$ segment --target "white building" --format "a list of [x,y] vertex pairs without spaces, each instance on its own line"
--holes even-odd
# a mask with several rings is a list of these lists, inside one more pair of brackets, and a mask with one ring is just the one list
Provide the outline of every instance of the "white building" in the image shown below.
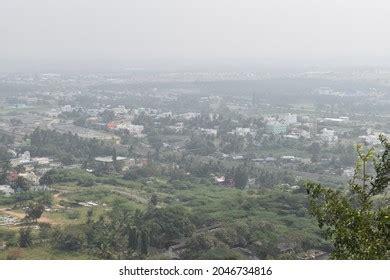
[[249,128],[237,127],[236,129],[232,131],[233,134],[241,136],[247,136],[248,134],[252,134],[251,129]]
[[159,118],[164,118],[162,119],[167,118],[171,118],[173,115],[171,111],[167,112],[164,112],[158,115]]
[[10,160],[11,166],[14,167],[21,165],[30,163],[31,162],[31,158],[30,153],[29,151],[25,151],[20,157],[16,158]]
[[136,125],[130,124],[132,125],[128,125],[127,128],[128,129],[130,134],[133,135],[137,136],[141,136],[144,129],[144,126],[142,125]]
[[338,139],[338,137],[339,136],[335,135],[335,131],[330,129],[324,128],[321,130],[321,134],[319,134],[319,136],[322,142],[325,143],[329,144],[333,144],[337,143]]
[[359,136],[359,140],[364,143],[364,144],[368,146],[372,146],[379,145],[381,143],[379,139],[377,138],[380,136],[376,135],[374,135],[370,134],[372,135],[367,135]]
[[213,136],[217,136],[217,130],[215,129],[210,129],[200,128],[201,133],[206,135]]
[[36,158],[31,158],[31,161],[39,165],[48,165],[50,163],[50,159],[47,157],[34,157]]
[[112,110],[114,113],[116,115],[123,114],[121,115],[128,114],[128,110],[124,107],[126,106],[120,105],[122,106],[119,106],[115,108],[112,109]]
[[142,137],[143,135],[142,133],[144,129],[144,126],[142,125],[135,125],[130,122],[123,122],[116,124],[115,122],[112,126],[114,130],[117,130],[128,131],[130,135],[137,137]]
[[266,123],[266,133],[275,134],[285,134],[287,131],[287,124],[276,121],[271,121]]
[[287,115],[283,115],[280,120],[288,125],[292,124],[296,124],[297,122],[297,114],[293,114],[289,113]]
[[0,185],[0,192],[1,192],[5,194],[5,196],[9,196],[14,193],[14,190],[8,185]]
[[199,113],[189,112],[187,113],[173,116],[177,118],[182,118],[186,120],[190,120],[198,117],[202,114]]
[[291,133],[285,136],[286,138],[295,139],[302,139],[300,138],[306,139],[310,139],[311,136],[309,131],[307,131],[303,129],[299,129],[295,128]]
[[61,112],[72,112],[74,110],[71,105],[66,105],[61,107]]
[[26,151],[22,154],[21,159],[27,161],[25,162],[29,162],[31,160],[31,156],[29,151]]
[[174,133],[179,133],[183,132],[184,127],[184,123],[182,122],[177,122],[179,123],[174,124],[176,125],[168,126],[168,128],[173,130],[174,131],[176,132]]

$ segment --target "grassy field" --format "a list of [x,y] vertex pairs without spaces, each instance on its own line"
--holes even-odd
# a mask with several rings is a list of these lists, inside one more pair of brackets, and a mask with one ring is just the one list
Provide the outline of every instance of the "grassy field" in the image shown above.
[[28,248],[11,247],[6,250],[0,251],[0,260],[13,259],[18,259],[41,260],[61,260],[65,259],[70,260],[81,260],[94,259],[90,255],[78,253],[79,252],[67,252],[55,250],[49,245],[44,245],[40,244],[38,245],[34,245]]
[[20,113],[35,112],[42,113],[42,111],[45,111],[50,109],[52,107],[44,106],[35,106],[33,107],[29,107],[11,108],[6,108],[0,109],[0,115],[11,115]]

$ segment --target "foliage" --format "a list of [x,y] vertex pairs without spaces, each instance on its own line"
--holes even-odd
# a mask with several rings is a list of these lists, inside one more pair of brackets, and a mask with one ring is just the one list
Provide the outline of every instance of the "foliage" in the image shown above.
[[150,201],[151,205],[155,206],[157,205],[159,200],[157,195],[156,194],[152,194],[151,199],[150,197]]
[[37,127],[30,136],[31,142],[31,147],[28,148],[33,156],[58,156],[63,162],[65,164],[73,163],[75,158],[85,159],[111,154],[112,148],[104,144],[103,142],[96,139],[83,139],[76,134],[68,133],[64,134],[53,130],[43,130]]
[[196,135],[194,135],[189,139],[191,140],[187,141],[185,146],[187,151],[194,154],[201,155],[207,155],[211,154],[216,151],[216,148],[213,142],[211,141]]
[[[0,146],[0,162],[5,162],[12,158],[12,156],[10,152],[9,152],[7,147],[5,146]],[[3,143],[2,140],[0,143]]]
[[41,216],[43,213],[44,209],[45,209],[43,205],[39,203],[30,203],[28,207],[26,208],[25,213],[26,211],[26,215],[25,219],[28,219],[34,221],[32,222],[37,222],[37,221]]
[[28,247],[32,245],[32,238],[31,231],[32,231],[31,227],[24,227],[26,228],[21,228],[19,231],[19,246],[22,247]]
[[[338,259],[390,259],[390,208],[388,202],[381,205],[375,205],[375,199],[385,193],[389,186],[390,178],[390,154],[389,156],[390,144],[382,135],[380,139],[384,149],[382,153],[376,154],[372,148],[365,153],[360,145],[357,149],[358,159],[355,170],[355,174],[349,185],[349,192],[347,193],[323,187],[319,184],[311,183],[307,184],[307,190],[309,197],[312,214],[317,218],[320,228],[325,227],[327,236],[332,240],[334,245],[333,258]],[[369,174],[370,165],[375,172],[375,176]]]
[[246,167],[241,166],[239,167],[234,169],[233,175],[234,177],[234,182],[236,187],[241,189],[245,188],[248,182],[248,174],[245,168]]
[[104,110],[101,114],[100,112],[100,117],[101,117],[103,122],[106,123],[111,122],[115,117],[115,113],[111,110]]
[[76,182],[82,186],[92,186],[96,178],[94,175],[82,170],[74,169],[52,169],[48,171],[41,177],[40,182],[41,185],[52,185],[57,183]]
[[[0,143],[7,144],[13,144],[15,140],[15,136],[7,134],[3,132],[0,132]],[[0,159],[4,158],[1,155],[0,154]]]
[[63,231],[58,228],[53,231],[52,238],[52,242],[55,248],[66,251],[75,251],[79,250],[83,247],[83,243],[85,239],[85,234],[79,227],[71,225],[71,226],[66,227]]
[[17,180],[10,186],[16,191],[24,192],[28,191],[30,187],[28,182],[24,177],[18,176]]
[[188,242],[188,247],[184,253],[184,257],[187,259],[203,259],[210,260],[214,259],[225,260],[232,260],[239,259],[240,255],[230,250],[229,246],[224,243],[220,241],[211,234],[200,234],[192,237]]
[[41,223],[40,222],[39,227],[38,237],[43,240],[46,239],[48,239],[50,237],[51,229],[51,225],[47,223]]

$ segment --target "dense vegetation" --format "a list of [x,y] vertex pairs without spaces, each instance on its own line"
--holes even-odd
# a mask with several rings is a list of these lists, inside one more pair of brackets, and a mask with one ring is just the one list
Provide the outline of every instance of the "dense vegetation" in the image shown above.
[[[125,258],[169,258],[168,247],[184,241],[185,248],[180,254],[182,258],[212,258],[227,259],[248,258],[234,248],[250,248],[259,258],[290,258],[313,247],[327,251],[331,249],[308,214],[306,197],[302,189],[293,191],[283,186],[258,190],[244,190],[215,186],[209,179],[195,177],[188,175],[180,176],[175,180],[169,180],[168,177],[140,176],[135,180],[106,175],[98,176],[79,170],[52,171],[42,178],[55,188],[59,184],[66,184],[61,188],[65,192],[59,204],[71,208],[61,214],[44,214],[45,216],[64,219],[69,222],[62,225],[53,225],[43,233],[34,229],[31,233],[32,245],[27,244],[26,250],[53,250],[53,254],[58,256],[59,252],[65,255],[73,254],[98,258],[120,259]],[[86,212],[77,202],[94,200],[99,204],[107,204],[112,206],[110,211],[95,210]],[[282,246],[294,247],[294,253],[285,255]],[[132,195],[148,198],[147,202],[130,199]],[[21,232],[8,244],[18,244]],[[92,180],[93,184],[88,187],[78,181]],[[38,201],[39,197],[31,197],[26,204],[30,201]],[[212,231],[206,229],[213,224],[217,228]],[[129,192],[129,198],[123,195]]]
[[[389,187],[390,177],[390,145],[384,137],[380,137],[384,151],[376,155],[373,149],[364,152],[362,146],[358,147],[358,159],[354,176],[350,183],[350,188],[348,193],[343,193],[339,191],[326,188],[318,184],[310,183],[307,187],[311,205],[311,212],[317,217],[320,228],[325,227],[327,236],[333,243],[335,248],[332,254],[333,258],[338,259],[390,259],[390,207],[386,195]],[[369,175],[370,166],[374,171],[376,175]]]
[[32,155],[37,156],[54,156],[58,158],[67,165],[75,161],[75,159],[87,159],[102,155],[112,154],[112,148],[103,142],[96,139],[87,139],[81,138],[76,134],[69,133],[65,134],[60,133],[54,130],[44,130],[37,128],[29,137],[31,141],[31,146],[28,148]]

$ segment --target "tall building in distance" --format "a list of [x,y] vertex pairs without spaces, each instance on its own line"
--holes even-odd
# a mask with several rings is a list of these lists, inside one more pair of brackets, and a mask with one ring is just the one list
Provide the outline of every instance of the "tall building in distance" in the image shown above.
[[266,133],[277,135],[275,134],[285,134],[287,131],[288,125],[285,123],[284,123],[277,121],[269,121],[271,122],[267,122],[265,128]]

